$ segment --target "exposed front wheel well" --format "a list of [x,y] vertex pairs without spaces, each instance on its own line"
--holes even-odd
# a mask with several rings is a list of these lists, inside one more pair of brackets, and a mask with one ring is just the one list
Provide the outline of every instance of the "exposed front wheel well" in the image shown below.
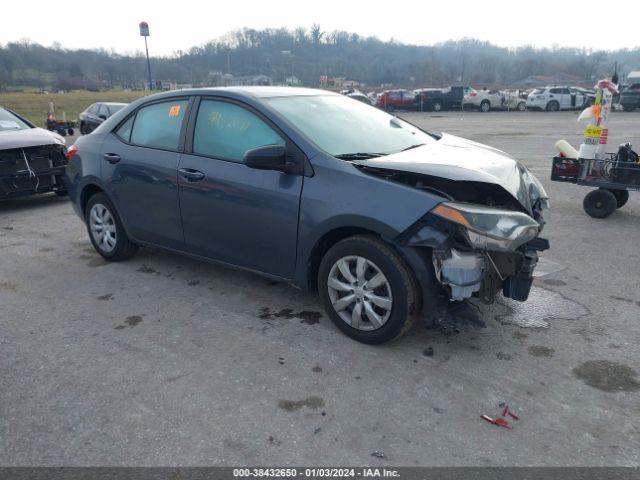
[[93,195],[103,192],[101,188],[94,184],[89,185],[85,186],[80,195],[80,203],[83,214],[86,210],[86,207],[89,200]]

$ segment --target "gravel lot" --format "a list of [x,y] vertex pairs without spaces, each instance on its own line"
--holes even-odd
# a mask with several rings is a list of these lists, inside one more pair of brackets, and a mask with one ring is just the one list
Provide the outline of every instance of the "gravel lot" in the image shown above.
[[[589,189],[548,181],[554,141],[563,137],[578,146],[581,134],[576,113],[447,113],[402,114],[418,125],[467,137],[511,152],[533,170],[546,186],[553,202],[545,234],[553,247],[545,256],[551,274],[537,280],[528,304],[503,303],[485,310],[486,328],[464,328],[458,333],[425,330],[421,325],[397,342],[377,348],[358,344],[338,332],[322,311],[315,296],[257,276],[145,249],[127,263],[107,264],[92,249],[83,226],[65,199],[48,196],[11,201],[0,206],[0,465],[397,465],[640,465],[640,324],[639,270],[640,194],[632,194],[629,203],[606,220],[593,220],[582,211],[582,199]],[[612,146],[628,139],[640,147],[640,115],[616,113],[610,123]],[[520,417],[511,431],[481,421],[480,414],[499,415],[499,402],[507,402]]]

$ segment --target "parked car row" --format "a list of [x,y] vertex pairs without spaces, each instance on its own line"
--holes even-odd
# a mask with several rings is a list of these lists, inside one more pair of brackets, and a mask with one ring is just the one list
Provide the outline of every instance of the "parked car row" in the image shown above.
[[[431,111],[437,111],[456,109],[476,109],[483,112],[494,110],[508,110],[525,111],[525,109],[554,111],[584,108],[592,104],[595,99],[595,92],[581,87],[565,86],[550,86],[526,90],[477,90],[469,86],[451,86],[446,88],[400,89],[386,90],[377,94],[372,92],[368,95],[355,91],[350,91],[347,95],[374,105],[387,111],[402,110]],[[640,82],[636,85],[638,92],[638,99],[640,102]]]

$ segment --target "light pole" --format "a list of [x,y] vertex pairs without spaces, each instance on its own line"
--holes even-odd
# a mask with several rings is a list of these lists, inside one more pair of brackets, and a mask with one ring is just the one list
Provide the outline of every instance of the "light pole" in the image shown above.
[[140,35],[144,37],[146,54],[147,66],[148,72],[149,90],[153,90],[151,70],[147,41],[147,37],[149,36],[149,28],[148,23],[143,21],[144,22],[140,22],[139,27],[140,31]]

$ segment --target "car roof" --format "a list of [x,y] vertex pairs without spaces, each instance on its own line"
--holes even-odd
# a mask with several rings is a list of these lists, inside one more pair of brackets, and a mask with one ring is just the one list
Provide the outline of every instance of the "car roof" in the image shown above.
[[143,97],[144,99],[155,98],[172,97],[184,95],[217,95],[240,97],[249,97],[257,99],[266,98],[303,96],[333,95],[339,96],[338,93],[320,89],[293,87],[269,86],[234,86],[232,87],[210,87],[196,88],[177,90],[159,93],[148,97]]
[[96,102],[98,103],[109,106],[124,106],[128,105],[127,103],[119,102]]

